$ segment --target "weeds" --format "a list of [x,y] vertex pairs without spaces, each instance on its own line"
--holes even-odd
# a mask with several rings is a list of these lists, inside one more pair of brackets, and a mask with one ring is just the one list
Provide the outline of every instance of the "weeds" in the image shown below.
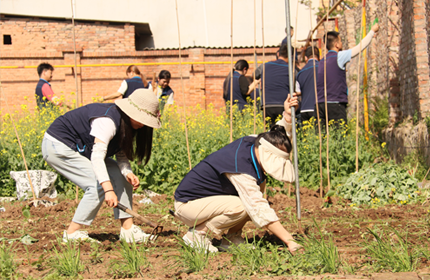
[[9,246],[5,244],[7,243],[3,241],[0,247],[0,279],[15,279],[17,276],[16,271],[17,265],[14,263],[13,258],[14,260],[14,255],[12,252],[13,243]]
[[[85,267],[80,259],[80,243],[71,241],[63,244],[61,238],[57,238],[57,242],[58,246],[53,245],[53,250],[55,254],[55,257],[51,258],[49,264],[52,268],[54,270],[54,274],[62,276],[77,277],[80,272],[84,271]],[[60,250],[56,248],[63,248]]]
[[411,244],[407,241],[407,237],[403,238],[398,231],[392,228],[394,235],[390,237],[382,232],[380,235],[375,231],[368,228],[368,232],[374,237],[375,241],[368,241],[368,245],[366,246],[366,250],[371,259],[371,263],[376,271],[388,270],[392,272],[403,272],[412,271],[416,269],[420,254],[417,249],[411,248]]
[[238,246],[232,246],[230,251],[233,255],[233,263],[237,265],[241,270],[241,272],[249,275],[259,273],[263,273],[269,275],[281,275],[286,274],[299,275],[311,275],[327,273],[338,273],[341,261],[337,248],[331,237],[325,241],[320,230],[320,238],[313,236],[299,241],[304,247],[304,252],[300,252],[293,256],[285,247],[282,251],[279,246],[270,243],[262,239],[256,241],[256,239],[250,244],[242,244]]
[[190,272],[197,272],[201,271],[207,267],[209,261],[210,253],[206,248],[195,248],[188,246],[182,238],[175,236],[181,246],[180,255],[177,259],[177,265],[186,268]]
[[148,248],[142,245],[139,249],[135,242],[129,244],[125,240],[121,240],[120,244],[121,248],[120,254],[122,259],[114,261],[112,266],[110,272],[113,278],[127,278],[139,276],[144,277],[142,270],[146,268],[150,265],[147,256]]
[[101,246],[100,244],[96,242],[92,242],[91,245],[91,250],[92,250],[90,254],[90,262],[93,264],[102,263],[103,261],[101,250]]

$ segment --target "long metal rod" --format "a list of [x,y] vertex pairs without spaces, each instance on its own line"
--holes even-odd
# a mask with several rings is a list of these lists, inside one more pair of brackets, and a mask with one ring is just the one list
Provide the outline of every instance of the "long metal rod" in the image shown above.
[[[293,142],[294,158],[295,176],[296,194],[296,199],[297,217],[299,225],[299,230],[301,230],[301,217],[300,194],[299,176],[298,169],[298,156],[297,143],[296,126],[295,111],[295,107],[291,107],[292,127]],[[288,60],[289,68],[288,66],[289,72],[289,82],[290,96],[293,97],[293,90],[294,86],[293,81],[293,69],[294,65],[291,64],[292,60],[291,43],[290,15],[290,9],[289,0],[285,0],[286,23],[287,31]]]
[[[157,66],[164,65],[162,66],[169,65],[179,65],[179,62],[150,62],[146,63],[128,63],[106,64],[79,64],[75,66],[82,68],[87,67],[120,67],[133,65],[140,66]],[[230,61],[189,61],[187,62],[182,62],[182,65],[211,65],[226,64],[230,64]],[[31,65],[29,66],[0,66],[0,69],[36,69],[39,65]],[[74,67],[74,65],[53,65],[54,68],[67,68]],[[247,63],[253,64],[256,62],[250,61]],[[258,63],[263,63],[263,61],[258,61]],[[274,49],[276,48],[271,48]]]

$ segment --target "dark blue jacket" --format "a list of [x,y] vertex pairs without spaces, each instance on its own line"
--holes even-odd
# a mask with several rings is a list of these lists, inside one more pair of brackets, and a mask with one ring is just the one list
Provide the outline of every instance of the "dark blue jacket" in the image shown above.
[[[240,111],[244,110],[244,106],[248,104],[246,100],[246,97],[242,95],[240,88],[239,79],[241,75],[238,72],[234,71],[233,74],[233,100],[234,100],[233,104],[237,104]],[[224,98],[225,102],[226,102],[230,101],[231,93],[230,94],[231,86],[231,79],[230,75],[228,75],[224,82],[223,86],[224,90]]]
[[136,76],[132,78],[125,80],[127,84],[127,89],[123,96],[123,98],[126,98],[133,93],[136,89],[145,88],[142,80],[141,77]]
[[329,51],[326,56],[326,58],[321,59],[319,64],[317,81],[318,80],[317,86],[318,96],[318,103],[324,103],[325,101],[324,92],[325,94],[324,83],[324,71],[325,65],[324,60],[327,59],[326,65],[327,69],[326,74],[327,100],[329,102],[344,103],[348,103],[346,76],[346,71],[340,68],[337,63],[338,53],[334,51]]
[[238,193],[234,186],[223,173],[236,173],[247,174],[253,177],[257,180],[257,184],[261,184],[266,178],[261,167],[258,162],[255,153],[254,143],[256,138],[249,136],[239,139],[231,143],[219,150],[211,154],[193,168],[183,179],[176,190],[174,196],[176,201],[185,203],[197,199],[219,195],[231,195],[238,196]]
[[315,63],[315,74],[319,73],[318,72],[318,64],[320,62],[314,59],[308,60],[308,62],[297,75],[296,79],[300,86],[302,100],[301,103],[301,111],[313,111],[315,106],[315,94],[314,73],[314,61]]
[[284,102],[287,98],[289,94],[290,90],[289,81],[289,64],[282,59],[278,59],[278,60],[271,62],[266,63],[264,68],[265,74],[262,73],[261,75],[262,79],[265,75],[265,81],[262,80],[262,87],[265,87],[265,102],[264,106],[271,105],[283,106]]
[[95,118],[102,117],[108,117],[112,119],[116,127],[117,133],[109,143],[106,157],[110,157],[120,151],[119,143],[120,137],[120,128],[121,120],[120,109],[114,104],[104,103],[106,104],[93,103],[68,112],[55,120],[48,129],[47,133],[77,152],[91,160],[92,147],[94,144],[95,137],[90,135],[91,128],[90,121]]

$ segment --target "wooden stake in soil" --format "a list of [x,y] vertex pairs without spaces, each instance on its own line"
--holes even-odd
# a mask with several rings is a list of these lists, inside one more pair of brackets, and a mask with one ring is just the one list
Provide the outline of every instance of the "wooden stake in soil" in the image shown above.
[[261,14],[262,22],[262,35],[263,55],[263,66],[262,68],[263,70],[261,79],[263,79],[263,85],[261,86],[262,90],[262,95],[263,113],[263,117],[264,133],[266,130],[266,120],[265,93],[265,50],[264,31],[264,0],[261,0],[261,5],[262,3],[261,10],[262,16]]
[[[322,157],[322,141],[321,128],[319,111],[318,100],[317,88],[316,73],[315,59],[313,59],[313,65],[314,81],[315,103],[317,104],[316,108],[317,116],[318,131],[319,143],[319,150],[320,172],[320,198],[323,198],[323,178]],[[309,2],[310,20],[310,25],[312,31],[312,3],[310,0]],[[311,39],[312,55],[315,56],[315,55],[312,36]]]
[[231,0],[231,61],[230,84],[230,142],[233,142],[233,0]]
[[179,24],[178,7],[177,0],[175,0],[176,10],[176,14],[178,30],[178,34],[179,54],[179,64],[181,83],[181,87],[183,94],[183,108],[184,118],[185,132],[187,149],[189,165],[189,170],[193,169],[192,168],[192,165],[191,160],[189,143],[188,136],[187,124],[186,113],[186,103],[184,85],[183,81],[182,68],[181,46],[180,35],[180,28]]
[[[21,144],[19,135],[17,131],[13,117],[11,113],[10,108],[7,99],[8,98],[4,95],[3,95],[5,100],[6,106],[7,107],[10,118],[11,121],[15,132],[20,149],[22,157],[23,157],[24,166],[25,166],[29,182],[33,196],[33,200],[35,201],[37,200],[36,198],[34,189],[33,184],[31,179],[26,161],[26,159],[22,148],[22,144]],[[2,92],[2,88],[1,79],[1,75],[0,77],[0,95]],[[34,202],[33,205],[37,206],[36,202],[35,204]]]
[[[328,192],[331,188],[330,183],[330,178],[329,157],[329,123],[328,118],[327,97],[327,82],[326,77],[327,71],[326,66],[327,58],[326,60],[327,50],[327,44],[325,44],[324,51],[325,49],[324,58],[324,97],[325,109],[326,129],[326,139],[327,137],[326,146],[326,152],[327,172],[327,178]],[[326,20],[326,24],[324,28],[325,32],[325,42],[327,42],[327,27],[329,14],[329,10],[327,10]]]
[[[77,75],[77,63],[76,46],[75,33],[74,14],[74,9],[73,0],[71,0],[72,18],[72,24],[73,36],[74,56],[74,74],[75,82],[76,102],[76,108],[80,107],[79,106],[79,93]],[[75,202],[78,203],[78,198],[79,190],[77,184],[76,187],[76,193]]]
[[[255,71],[258,65],[257,63],[256,46],[256,0],[254,0],[254,62],[255,60],[254,67],[254,71],[253,75],[254,79],[253,83],[255,80]],[[256,94],[256,87],[254,87],[254,99],[253,106],[254,124],[254,129],[253,133],[256,134],[256,103],[257,99]]]
[[359,41],[360,39],[359,48],[359,58],[357,68],[357,78],[356,95],[357,93],[356,100],[356,151],[356,172],[358,172],[359,168],[358,156],[359,152],[359,142],[358,144],[359,136],[359,105],[360,81],[360,74],[361,54],[361,50],[362,44],[361,35],[363,32],[363,18],[365,15],[365,0],[363,2],[362,11],[362,15],[360,32]]

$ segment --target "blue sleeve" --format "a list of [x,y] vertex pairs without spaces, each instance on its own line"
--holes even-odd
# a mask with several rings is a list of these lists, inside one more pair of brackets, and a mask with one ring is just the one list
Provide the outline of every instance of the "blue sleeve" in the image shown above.
[[338,54],[337,62],[340,69],[345,70],[345,67],[346,63],[350,62],[352,53],[351,48],[350,50],[342,51],[341,50]]

